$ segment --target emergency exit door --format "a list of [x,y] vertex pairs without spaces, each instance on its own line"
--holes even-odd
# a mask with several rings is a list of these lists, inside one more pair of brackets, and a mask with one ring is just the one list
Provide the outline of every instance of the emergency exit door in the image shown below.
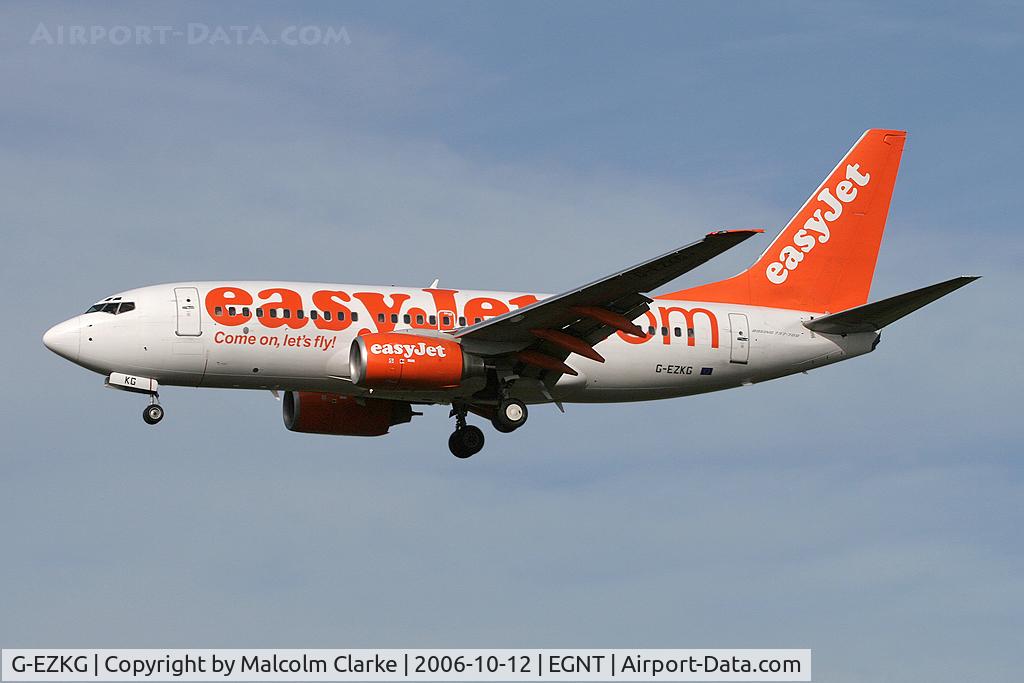
[[729,317],[731,332],[731,346],[730,359],[731,363],[747,364],[749,359],[750,329],[749,331],[747,316],[744,314],[730,313]]
[[193,287],[181,287],[174,289],[177,308],[177,318],[176,335],[181,336],[201,336],[201,321],[198,289]]

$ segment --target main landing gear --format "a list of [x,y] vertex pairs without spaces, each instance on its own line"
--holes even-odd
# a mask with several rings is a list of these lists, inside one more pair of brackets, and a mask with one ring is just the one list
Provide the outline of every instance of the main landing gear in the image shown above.
[[152,402],[143,410],[143,420],[150,425],[155,425],[163,419],[164,415],[164,410],[158,401],[158,396],[154,394],[151,399]]
[[[483,448],[485,440],[484,434],[478,427],[467,424],[466,417],[468,410],[464,404],[454,404],[451,414],[456,417],[456,428],[449,439],[449,447],[451,451],[457,458],[464,459],[476,454]],[[521,400],[505,398],[498,404],[491,419],[492,424],[496,430],[502,433],[509,433],[519,428],[526,422],[528,415],[527,407]]]
[[526,422],[528,415],[528,411],[526,406],[523,402],[516,399],[505,399],[500,402],[492,419],[492,424],[496,430],[502,433],[509,433],[519,428]]
[[466,416],[467,410],[465,406],[460,405],[452,409],[456,419],[456,428],[449,438],[449,447],[452,454],[461,459],[469,458],[479,452],[483,447],[485,440],[483,432],[478,427],[466,424]]

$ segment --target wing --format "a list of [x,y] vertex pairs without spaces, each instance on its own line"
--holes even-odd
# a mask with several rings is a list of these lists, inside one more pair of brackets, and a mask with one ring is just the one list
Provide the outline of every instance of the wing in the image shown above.
[[539,369],[577,374],[562,361],[572,352],[598,360],[604,360],[591,347],[617,330],[640,334],[641,330],[632,321],[649,310],[650,299],[644,293],[658,288],[745,240],[762,230],[731,230],[710,233],[701,240],[582,286],[542,300],[528,306],[459,330],[455,334],[465,345],[491,351],[490,355],[512,354],[521,363]]

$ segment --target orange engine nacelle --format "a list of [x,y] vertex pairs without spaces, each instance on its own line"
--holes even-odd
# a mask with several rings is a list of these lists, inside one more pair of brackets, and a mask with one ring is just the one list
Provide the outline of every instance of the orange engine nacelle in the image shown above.
[[350,354],[350,377],[356,386],[385,389],[430,390],[449,389],[458,387],[466,377],[484,375],[484,364],[480,358],[463,352],[461,345],[450,339],[398,333],[374,333],[357,337],[352,344]]
[[361,399],[329,393],[315,392],[287,391],[283,400],[283,415],[285,426],[291,431],[308,433],[355,436],[377,436],[386,434],[391,426],[411,421],[412,413],[411,405],[406,402],[375,399]]

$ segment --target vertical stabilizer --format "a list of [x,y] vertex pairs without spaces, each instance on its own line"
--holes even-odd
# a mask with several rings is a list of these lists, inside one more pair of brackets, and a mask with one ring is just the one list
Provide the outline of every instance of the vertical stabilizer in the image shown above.
[[821,312],[836,312],[864,304],[867,300],[906,135],[906,131],[871,129],[863,135],[801,208],[751,268],[732,278],[665,295],[657,298],[745,304]]

